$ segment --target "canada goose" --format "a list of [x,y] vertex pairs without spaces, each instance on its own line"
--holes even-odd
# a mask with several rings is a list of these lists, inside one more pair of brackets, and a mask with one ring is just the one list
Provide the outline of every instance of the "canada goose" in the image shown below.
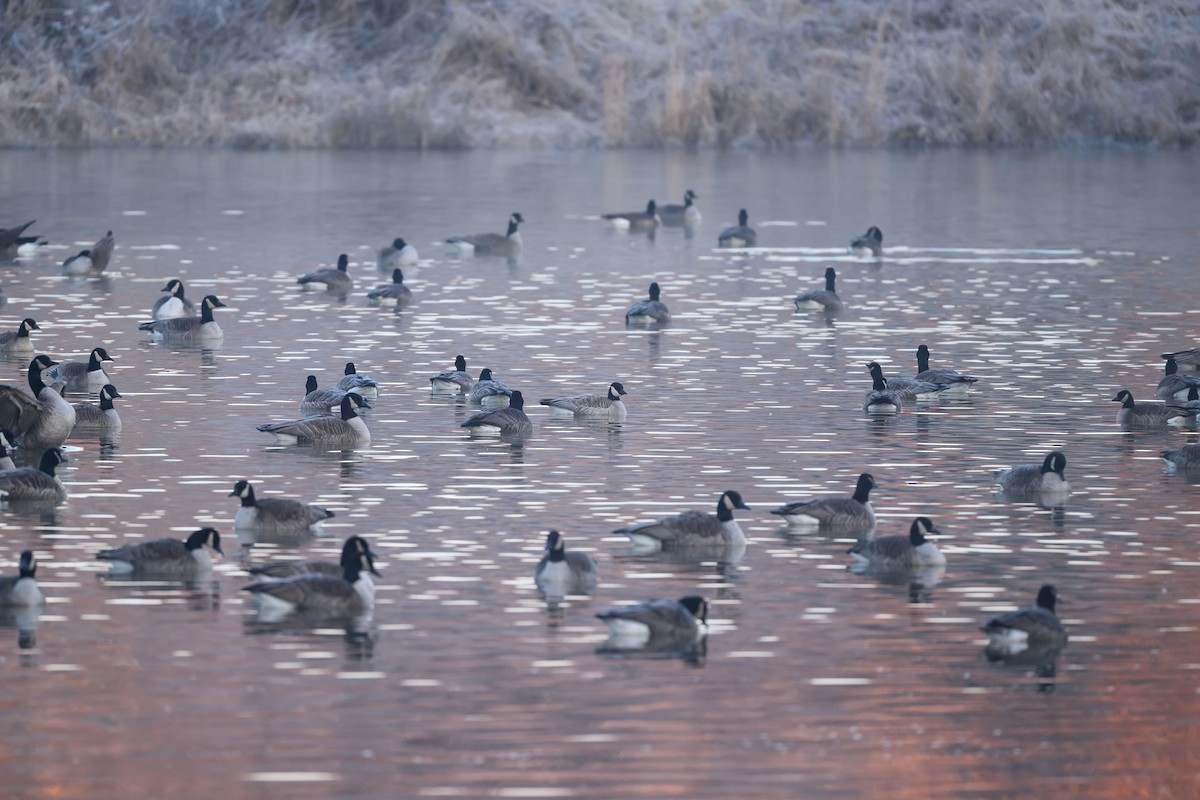
[[878,258],[882,256],[882,248],[883,236],[879,228],[872,226],[861,236],[856,238],[850,243],[849,250],[852,255],[861,258]]
[[30,330],[41,330],[33,318],[25,318],[20,324],[16,331],[6,331],[0,334],[0,351],[11,354],[32,353],[34,348],[29,335]]
[[354,362],[346,362],[344,369],[344,374],[335,385],[338,390],[349,392],[355,392],[368,399],[375,399],[378,395],[378,385],[375,379],[364,373],[358,373]]
[[332,292],[347,292],[353,287],[353,282],[348,273],[348,258],[347,254],[340,254],[338,259],[336,268],[322,268],[308,272],[297,279],[297,283],[307,290],[324,290]]
[[930,353],[926,344],[920,344],[916,352],[918,372],[914,379],[935,384],[942,384],[949,387],[940,392],[940,397],[965,399],[969,387],[979,379],[974,376],[960,374],[956,370],[948,368],[931,369],[929,365]]
[[31,361],[27,370],[27,380],[33,399],[15,387],[8,385],[0,386],[0,427],[16,435],[12,445],[19,448],[38,450],[62,445],[75,425],[76,411],[55,388],[44,383],[42,376],[43,371],[58,364],[42,353]]
[[[341,401],[350,393],[336,388],[319,388],[316,375],[309,375],[306,382],[306,393],[300,404],[300,410],[302,414],[309,415],[317,414],[332,415],[335,409],[340,410]],[[367,405],[362,407],[371,408]]]
[[67,499],[67,490],[55,474],[56,466],[66,460],[56,446],[43,451],[38,469],[22,467],[0,472],[0,494],[10,501],[53,501],[59,504]]
[[658,599],[647,600],[636,604],[603,610],[595,615],[608,626],[610,637],[605,646],[616,649],[625,648],[637,648],[658,643],[690,643],[698,639],[706,633],[708,604],[704,598],[697,596],[687,596],[678,601]]
[[227,306],[214,295],[207,295],[203,300],[201,306],[201,315],[197,317],[180,317],[141,323],[138,329],[151,333],[151,340],[161,340],[181,342],[213,341],[223,338],[223,331],[213,317],[213,309]]
[[492,256],[515,256],[521,252],[523,245],[518,227],[524,220],[520,213],[515,212],[510,216],[506,234],[488,233],[451,237],[445,240],[446,243],[455,245],[461,255]]
[[1200,387],[1200,377],[1191,376],[1180,374],[1178,363],[1175,358],[1168,356],[1165,365],[1165,374],[1156,388],[1155,397],[1166,401],[1175,400],[1185,400],[1189,392],[1192,388]]
[[660,288],[657,282],[652,282],[649,287],[649,294],[648,299],[635,302],[626,313],[626,322],[630,324],[647,324],[666,323],[670,321],[671,315],[666,305],[660,301]]
[[880,374],[876,375],[872,369],[872,389],[864,395],[863,406],[864,413],[871,415],[890,415],[897,414],[903,409],[903,399],[899,393],[890,389],[888,381]]
[[274,582],[257,582],[241,588],[252,594],[258,607],[260,621],[275,621],[293,614],[316,616],[324,618],[358,617],[371,611],[374,605],[375,586],[370,574],[378,575],[369,552],[343,551],[340,576],[332,576],[321,573],[302,574]]
[[399,268],[394,268],[392,274],[392,283],[381,285],[370,291],[367,296],[368,300],[378,303],[394,303],[400,305],[408,304],[412,298],[412,290],[403,283],[403,271]]
[[474,379],[466,371],[466,358],[460,354],[455,358],[455,369],[442,371],[433,376],[429,379],[431,384],[431,391],[436,394],[459,393],[466,393],[474,386]]
[[847,551],[858,563],[867,564],[876,569],[906,569],[946,565],[946,559],[934,542],[927,539],[925,535],[941,533],[928,517],[918,517],[911,523],[909,535],[895,535],[879,537],[858,543]]
[[0,471],[5,471],[17,468],[11,456],[10,448],[11,446],[11,436],[8,431],[0,430]]
[[53,380],[62,382],[66,392],[99,392],[102,387],[112,382],[102,367],[104,361],[115,361],[102,346],[92,349],[86,362],[72,361],[60,363],[48,370],[46,374]]
[[743,547],[746,542],[744,533],[734,518],[733,511],[737,509],[750,510],[737,491],[727,490],[718,499],[716,515],[695,511],[689,511],[673,516],[614,530],[630,538],[636,548],[643,550],[689,550],[703,548]]
[[789,503],[771,510],[770,514],[782,515],[789,524],[799,526],[819,526],[823,528],[848,531],[866,532],[874,528],[876,520],[875,513],[869,500],[871,490],[879,486],[870,473],[861,473],[858,478],[854,492],[851,496],[837,495],[822,496],[808,500]]
[[1186,367],[1193,371],[1200,371],[1200,346],[1196,348],[1161,354],[1162,359],[1174,359],[1179,367]]
[[1056,615],[1055,608],[1058,597],[1053,585],[1043,585],[1038,592],[1035,606],[1029,606],[997,616],[979,628],[989,635],[988,649],[1014,653],[1045,643],[1064,643],[1068,637],[1061,622]]
[[73,404],[76,415],[75,430],[92,432],[115,433],[121,430],[122,425],[121,420],[113,404],[113,398],[122,397],[113,384],[105,384],[99,392],[99,403],[79,402]]
[[1063,498],[1070,493],[1070,484],[1065,478],[1064,472],[1067,461],[1064,453],[1060,450],[1055,450],[1046,455],[1042,464],[1022,464],[994,473],[994,482],[1001,487],[1001,491],[1012,500],[1026,497],[1040,497]]
[[[886,388],[898,394],[903,401],[926,401],[931,400],[938,396],[948,388],[947,384],[937,383],[921,380],[899,377],[894,377],[886,379]],[[883,377],[882,368],[877,362],[870,362],[867,366],[874,380]]]
[[658,227],[661,223],[657,210],[656,202],[652,199],[648,201],[645,212],[629,212],[607,213],[602,215],[603,219],[608,221],[615,227],[620,229],[641,230],[650,230]]
[[718,237],[718,247],[752,247],[756,245],[757,237],[755,230],[748,225],[748,212],[744,208],[739,211],[737,225],[726,228]]
[[417,249],[402,238],[395,238],[392,243],[384,247],[378,252],[377,265],[380,270],[394,269],[400,266],[409,266],[417,264],[419,259]]
[[533,426],[523,409],[523,394],[518,390],[512,390],[507,407],[480,411],[467,418],[460,426],[468,429],[471,436],[513,436],[524,437],[532,434]]
[[314,560],[277,562],[256,567],[251,567],[248,571],[257,582],[274,582],[302,575],[324,575],[337,578],[343,574],[342,561],[359,553],[366,554],[374,564],[374,555],[367,541],[362,536],[352,535],[345,540],[341,552],[341,556],[338,562]]
[[1168,425],[1185,424],[1196,417],[1196,408],[1174,403],[1136,402],[1128,389],[1123,389],[1111,400],[1122,404],[1116,415],[1116,422],[1124,428],[1153,428]]
[[93,273],[93,262],[91,258],[91,253],[89,249],[84,249],[78,253],[67,258],[63,262],[61,266],[61,271],[64,276],[85,276]]
[[501,407],[508,404],[512,391],[507,385],[493,378],[490,368],[483,368],[476,383],[467,394],[467,403],[474,405],[481,405],[485,407]]
[[340,417],[325,415],[313,415],[296,420],[263,424],[256,427],[258,431],[273,434],[276,442],[285,444],[368,445],[371,439],[370,432],[360,416],[356,413],[355,406],[364,404],[362,396],[352,392],[342,399],[340,407]]
[[1190,444],[1177,449],[1162,451],[1161,455],[1167,464],[1168,470],[1173,472],[1177,470],[1186,471],[1193,471],[1200,470],[1200,444]]
[[10,260],[18,256],[21,247],[27,245],[38,245],[44,243],[44,239],[39,236],[23,236],[24,231],[34,224],[37,220],[31,220],[25,224],[5,229],[0,229],[0,258]]
[[109,265],[113,251],[115,247],[115,239],[112,231],[110,229],[106,234],[97,241],[90,249],[90,256],[92,264],[91,268],[93,272],[98,273],[105,271]]
[[185,296],[185,288],[183,282],[176,278],[169,281],[160,291],[167,293],[157,298],[152,308],[152,316],[155,321],[195,316],[196,312],[194,303]]
[[577,551],[566,551],[564,537],[556,530],[551,530],[546,537],[545,553],[535,569],[534,576],[535,583],[542,596],[549,601],[561,601],[565,596],[590,594],[596,587],[598,580],[598,574],[595,562],[589,554]]
[[41,590],[36,581],[37,562],[33,550],[25,550],[20,553],[17,575],[0,577],[0,606],[11,607],[23,607],[41,605],[45,599]]
[[212,566],[212,559],[209,549],[224,555],[220,542],[220,533],[209,526],[191,533],[185,540],[162,538],[127,544],[98,552],[95,558],[110,562],[112,572],[120,574],[129,573],[144,573],[186,579],[209,572]]
[[797,311],[804,309],[822,309],[826,311],[837,311],[843,309],[843,303],[836,291],[836,270],[832,267],[827,267],[824,274],[826,287],[822,290],[814,290],[802,293],[793,300]]
[[568,397],[543,399],[539,401],[541,405],[549,406],[556,415],[590,419],[605,418],[610,422],[617,423],[626,420],[627,410],[621,398],[627,394],[621,383],[613,381],[609,386],[606,395],[592,394],[577,395]]
[[697,226],[701,220],[701,213],[694,203],[698,196],[689,188],[685,193],[683,205],[667,204],[656,208],[662,225],[674,227],[687,226]]
[[323,521],[335,516],[334,512],[322,507],[286,498],[265,498],[260,500],[256,498],[253,485],[248,480],[240,480],[234,486],[229,496],[240,497],[240,505],[234,519],[235,528],[275,532],[307,529],[318,530]]

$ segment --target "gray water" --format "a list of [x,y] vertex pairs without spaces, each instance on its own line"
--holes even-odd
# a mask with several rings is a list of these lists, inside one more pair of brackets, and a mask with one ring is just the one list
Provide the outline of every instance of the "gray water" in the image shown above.
[[[107,347],[125,429],[110,441],[73,437],[62,475],[72,495],[57,510],[0,509],[0,563],[9,575],[22,548],[36,549],[47,602],[31,650],[9,629],[0,646],[0,776],[12,797],[559,797],[824,798],[1195,797],[1200,764],[1192,733],[1200,712],[1196,486],[1164,471],[1159,451],[1197,440],[1189,430],[1121,432],[1110,398],[1124,386],[1149,399],[1163,371],[1159,353],[1196,345],[1197,156],[1170,152],[801,152],[797,154],[521,153],[244,153],[143,151],[0,152],[1,226],[35,218],[52,245],[1,272],[4,329],[32,315],[38,352],[80,359],[97,343]],[[365,534],[380,554],[377,605],[368,630],[255,624],[243,567],[281,557],[334,556],[347,534]],[[902,533],[919,513],[935,519],[949,566],[935,581],[881,580],[848,572],[850,536],[790,531],[767,511],[788,500],[850,492],[858,472],[873,473],[880,534]],[[368,447],[346,452],[275,446],[255,425],[296,417],[306,374],[332,384],[348,359],[381,381]],[[701,593],[713,603],[705,651],[686,659],[605,655],[597,609],[635,600]],[[711,511],[724,488],[739,489],[753,510],[738,515],[750,543],[737,564],[633,554],[616,527],[689,509]],[[194,585],[110,580],[95,551],[139,538],[178,536],[210,523],[225,533],[225,554],[210,579]],[[525,393],[536,433],[528,441],[470,441],[459,424],[471,410],[459,400],[430,395],[428,378],[459,354]],[[1031,603],[1040,583],[1056,584],[1071,642],[1053,665],[988,662],[978,626],[995,613]],[[860,408],[870,359],[906,376],[923,341],[938,365],[980,376],[969,400],[908,407],[895,419],[866,419]],[[237,479],[334,509],[323,536],[237,543],[231,487]],[[137,328],[169,277],[183,277],[190,296],[220,295],[224,341],[212,350],[152,345]],[[597,592],[549,612],[530,579],[550,527],[599,561]],[[1060,508],[1002,501],[990,485],[995,469],[1039,460],[1053,447],[1065,449],[1073,494]],[[663,229],[654,238],[611,231],[596,215],[679,200],[691,187],[705,217],[695,236]],[[401,311],[368,306],[364,293],[389,278],[375,267],[374,251],[398,235],[417,245],[422,262],[405,273],[416,302]],[[622,426],[553,419],[536,399],[601,390],[621,379],[630,416]],[[512,210],[526,217],[520,260],[457,259],[441,238],[502,228]],[[63,279],[57,264],[112,228],[119,246],[104,279]],[[294,277],[348,252],[356,289],[345,299],[299,292]],[[623,311],[657,279],[675,319],[665,330],[626,329]],[[848,308],[835,318],[793,310],[792,296],[818,286],[831,263]],[[715,250],[716,234],[747,207],[761,247],[749,252]],[[882,263],[851,260],[845,244],[874,223],[885,231]],[[0,363],[7,382],[22,384],[26,358]]]

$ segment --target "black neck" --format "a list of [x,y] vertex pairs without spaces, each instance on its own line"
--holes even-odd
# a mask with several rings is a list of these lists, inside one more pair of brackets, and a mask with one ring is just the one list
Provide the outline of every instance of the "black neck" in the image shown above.
[[42,378],[42,368],[41,363],[37,361],[32,361],[28,368],[28,382],[34,396],[37,397],[46,386]]
[[919,349],[917,352],[918,373],[927,371],[929,368],[929,355],[928,350],[923,350]]
[[872,486],[870,482],[865,480],[860,480],[857,485],[853,495],[853,499],[861,504],[865,504],[869,501],[869,497]]
[[208,302],[202,303],[201,314],[201,318],[202,324],[212,322],[214,321],[213,314],[213,307]]
[[100,396],[99,407],[103,412],[114,408],[111,396],[106,392],[101,392]]

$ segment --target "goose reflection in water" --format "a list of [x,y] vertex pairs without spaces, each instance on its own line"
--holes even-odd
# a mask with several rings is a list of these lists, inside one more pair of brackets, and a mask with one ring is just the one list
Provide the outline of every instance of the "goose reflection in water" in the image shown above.
[[989,666],[1029,674],[1032,667],[1032,673],[1038,680],[1038,692],[1053,693],[1056,687],[1057,661],[1066,646],[1065,643],[1044,643],[1017,653],[1011,653],[988,646],[984,651]]

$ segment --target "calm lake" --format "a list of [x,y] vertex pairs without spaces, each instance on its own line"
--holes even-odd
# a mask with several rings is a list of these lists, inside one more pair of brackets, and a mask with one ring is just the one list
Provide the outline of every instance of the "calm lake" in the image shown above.
[[[71,497],[55,510],[0,509],[0,572],[15,575],[19,551],[34,548],[47,601],[33,648],[21,648],[11,618],[0,634],[0,774],[9,797],[1000,798],[1195,798],[1200,791],[1200,629],[1200,487],[1165,470],[1159,451],[1198,441],[1188,429],[1124,432],[1114,422],[1118,389],[1152,400],[1166,352],[1199,345],[1200,155],[1194,152],[1050,151],[855,152],[812,149],[791,153],[32,151],[0,151],[0,227],[35,219],[51,245],[1,271],[4,331],[33,316],[35,351],[75,360],[104,345],[125,428],[109,441],[74,436],[60,473]],[[367,631],[255,623],[245,567],[296,556],[334,558],[348,534],[363,534],[380,556],[376,607]],[[918,514],[937,523],[946,572],[917,582],[849,571],[853,535],[788,529],[769,509],[820,494],[850,494],[859,472],[873,473],[879,535],[904,533]],[[307,374],[332,386],[349,360],[379,380],[368,446],[348,452],[276,445],[254,426],[297,417]],[[641,599],[695,594],[712,602],[708,641],[691,658],[598,652],[607,634],[595,611]],[[723,490],[738,489],[751,509],[736,515],[750,542],[737,562],[635,554],[615,528],[688,510],[713,511]],[[428,378],[459,355],[524,393],[535,436],[525,441],[471,440],[459,425],[472,410],[461,398],[431,395]],[[144,538],[179,537],[208,524],[223,532],[225,556],[199,584],[111,580],[96,551]],[[1041,583],[1056,584],[1070,641],[1054,663],[988,661],[979,625],[1033,599]],[[979,377],[968,399],[907,406],[897,417],[866,418],[867,361],[910,377],[922,342],[940,365]],[[224,341],[210,350],[153,344],[137,327],[171,277],[183,278],[192,299],[218,294]],[[244,477],[264,496],[291,496],[335,510],[322,536],[238,541],[231,488]],[[597,591],[549,611],[531,581],[549,528],[597,559]],[[996,497],[992,473],[1063,448],[1073,494],[1056,508]],[[702,225],[648,235],[615,231],[597,215],[681,200],[686,188],[698,194]],[[592,392],[622,380],[629,417],[622,425],[553,418],[537,399]],[[398,235],[418,247],[420,262],[404,271],[415,302],[399,310],[369,306],[365,292],[389,280],[374,253]],[[458,258],[444,237],[503,229],[514,210],[524,216],[520,259]],[[62,278],[58,265],[112,228],[118,245],[104,278]],[[346,298],[301,292],[295,278],[346,253],[355,287]],[[674,320],[663,330],[625,327],[624,311],[657,280]],[[818,287],[832,264],[846,308],[835,317],[793,309],[794,295]],[[746,207],[759,248],[718,251],[716,238]],[[845,248],[872,224],[884,231],[883,261],[854,260]],[[0,361],[5,382],[24,385],[28,355]]]

